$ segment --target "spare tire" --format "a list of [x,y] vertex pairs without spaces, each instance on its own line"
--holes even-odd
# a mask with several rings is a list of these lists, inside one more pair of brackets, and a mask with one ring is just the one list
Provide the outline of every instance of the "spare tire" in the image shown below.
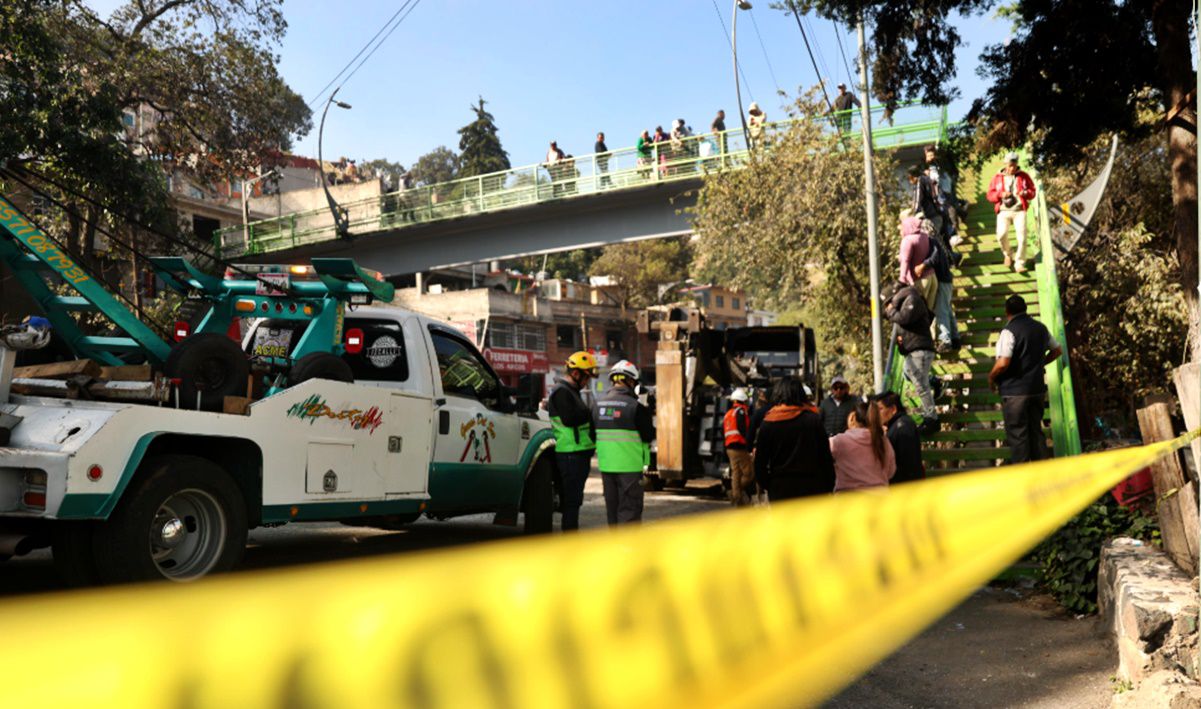
[[294,386],[311,379],[323,379],[348,383],[354,383],[354,374],[349,364],[339,357],[331,353],[325,352],[313,352],[299,358],[292,366],[288,376],[288,386]]
[[239,345],[224,334],[212,333],[203,333],[190,336],[174,345],[169,354],[163,370],[167,376],[181,380],[179,401],[182,408],[195,408],[199,396],[199,408],[206,411],[222,411],[225,396],[245,396],[249,370],[249,361]]

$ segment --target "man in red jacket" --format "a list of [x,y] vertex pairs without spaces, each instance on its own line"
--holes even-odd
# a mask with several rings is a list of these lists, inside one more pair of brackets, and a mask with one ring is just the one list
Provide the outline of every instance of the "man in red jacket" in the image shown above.
[[[987,195],[988,200],[993,203],[997,217],[996,226],[996,235],[1005,256],[1005,267],[1013,267],[1016,272],[1020,273],[1026,270],[1023,258],[1027,231],[1026,222],[1026,211],[1036,192],[1034,183],[1030,176],[1018,167],[1018,153],[1010,152],[1006,157],[1006,166],[991,179]],[[1010,224],[1014,226],[1017,236],[1017,252],[1015,258],[1009,246],[1008,235]]]

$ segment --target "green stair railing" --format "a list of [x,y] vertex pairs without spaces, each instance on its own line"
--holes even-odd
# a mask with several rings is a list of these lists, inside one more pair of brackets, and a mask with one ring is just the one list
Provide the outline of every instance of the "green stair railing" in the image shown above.
[[[720,133],[704,133],[673,141],[656,143],[641,153],[633,146],[602,153],[577,156],[554,163],[541,163],[394,192],[342,204],[352,235],[364,234],[611,191],[699,178],[708,172],[741,167],[751,155],[741,127]],[[240,225],[219,230],[214,236],[214,247],[223,258],[282,250],[336,238],[332,215],[324,203],[322,207],[249,223],[245,229]],[[912,102],[900,106],[889,116],[882,107],[873,107],[873,146],[879,150],[942,142],[946,139],[947,116],[945,107],[932,107]],[[839,130],[848,144],[861,141],[859,111],[768,123],[762,143],[767,146],[797,120],[823,120],[831,131]]]

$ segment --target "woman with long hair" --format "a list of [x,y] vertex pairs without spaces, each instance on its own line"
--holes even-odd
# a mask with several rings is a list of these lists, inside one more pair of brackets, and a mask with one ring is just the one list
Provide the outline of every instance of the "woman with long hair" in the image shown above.
[[791,498],[832,493],[835,481],[834,470],[826,433],[816,406],[811,402],[812,392],[800,380],[790,377],[781,380],[774,385],[772,396],[773,405],[764,418],[757,434],[754,457],[756,481],[773,502]]
[[835,476],[834,492],[887,486],[896,471],[896,460],[893,448],[886,434],[879,409],[874,405],[859,401],[848,417],[848,431],[829,438],[829,443],[834,462]]

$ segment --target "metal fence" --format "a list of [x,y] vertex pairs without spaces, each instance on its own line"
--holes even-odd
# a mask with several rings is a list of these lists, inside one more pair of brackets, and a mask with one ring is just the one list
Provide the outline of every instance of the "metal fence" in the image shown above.
[[[752,149],[766,149],[798,120],[821,120],[833,132],[841,133],[848,149],[860,145],[860,112],[844,111],[828,115],[766,123],[759,134],[744,135],[742,127],[587,155],[570,156],[556,162],[527,165],[503,171],[386,193],[379,196],[342,204],[351,233],[357,235],[565,199],[668,182],[696,179],[707,173],[738,167],[745,163]],[[281,250],[336,238],[335,225],[329,209],[323,207],[219,230],[214,236],[214,246],[223,258]],[[890,114],[881,107],[873,108],[873,146],[879,150],[944,141],[947,127],[946,108],[909,103]]]

